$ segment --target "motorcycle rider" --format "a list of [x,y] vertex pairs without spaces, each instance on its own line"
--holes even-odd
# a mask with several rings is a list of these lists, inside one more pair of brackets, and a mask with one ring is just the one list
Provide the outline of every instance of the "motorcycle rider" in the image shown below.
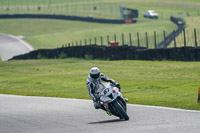
[[[99,87],[99,84],[104,82],[110,82],[111,84],[119,89],[119,91],[121,91],[120,86],[120,84],[112,79],[111,79],[107,77],[102,73],[100,73],[100,71],[97,67],[93,67],[90,69],[90,73],[88,74],[88,78],[86,82],[86,85],[88,89],[89,95],[93,100],[95,109],[99,109],[100,108],[106,111],[104,107],[104,106],[99,103],[99,93],[98,95],[97,91]],[[109,112],[108,113],[107,111],[108,115],[110,115]]]

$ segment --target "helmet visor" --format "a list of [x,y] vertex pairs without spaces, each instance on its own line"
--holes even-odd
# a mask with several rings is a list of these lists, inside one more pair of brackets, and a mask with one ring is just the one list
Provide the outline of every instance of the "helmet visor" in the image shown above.
[[101,73],[96,73],[98,74],[90,74],[91,78],[95,79],[99,78],[100,74]]

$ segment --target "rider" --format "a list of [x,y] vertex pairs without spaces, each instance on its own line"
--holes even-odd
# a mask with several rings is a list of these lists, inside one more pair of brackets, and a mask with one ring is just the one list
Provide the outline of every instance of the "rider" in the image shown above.
[[100,71],[97,67],[93,67],[90,69],[90,73],[88,74],[88,78],[86,84],[87,87],[89,92],[90,97],[93,99],[95,109],[99,109],[100,108],[104,110],[106,109],[99,103],[99,96],[97,92],[98,87],[99,89],[99,84],[103,82],[103,81],[108,82],[109,82],[114,86],[118,88],[119,88],[119,92],[121,90],[120,88],[120,84],[112,79],[111,79],[107,77],[102,73],[100,73]]

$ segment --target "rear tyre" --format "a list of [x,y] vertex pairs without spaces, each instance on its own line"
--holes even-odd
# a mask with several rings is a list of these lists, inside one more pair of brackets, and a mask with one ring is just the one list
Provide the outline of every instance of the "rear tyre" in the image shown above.
[[119,103],[120,102],[116,101],[113,103],[116,109],[119,113],[120,115],[120,120],[122,117],[126,120],[129,120],[129,117],[124,109]]

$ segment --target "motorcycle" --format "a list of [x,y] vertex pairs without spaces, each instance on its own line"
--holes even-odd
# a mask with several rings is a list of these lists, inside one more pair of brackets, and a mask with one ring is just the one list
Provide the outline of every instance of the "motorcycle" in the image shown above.
[[104,106],[105,110],[110,112],[111,114],[116,116],[120,118],[120,119],[129,120],[129,116],[127,114],[127,108],[126,103],[121,93],[118,88],[113,86],[109,83],[101,83],[103,84],[99,84],[99,89],[97,91],[99,95],[99,98],[100,104]]

